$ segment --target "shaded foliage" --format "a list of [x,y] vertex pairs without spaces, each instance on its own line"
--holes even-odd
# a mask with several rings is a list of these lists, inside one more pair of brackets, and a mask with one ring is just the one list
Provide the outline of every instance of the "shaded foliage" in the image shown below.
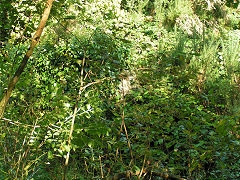
[[[152,171],[152,178],[158,178],[165,173],[191,179],[238,179],[240,166],[239,117],[239,86],[239,32],[237,28],[239,11],[235,8],[235,1],[227,1],[227,4],[218,2],[213,12],[207,9],[206,1],[167,1],[163,0],[135,1],[75,1],[55,1],[51,20],[21,79],[13,93],[1,122],[0,133],[0,171],[0,179],[10,178],[14,179],[59,179],[63,177],[64,161],[70,151],[70,160],[65,172],[66,179],[97,179],[111,177],[117,174],[125,175],[128,171],[133,178],[150,178]],[[16,36],[6,36],[14,29],[9,28],[3,32],[0,60],[0,98],[4,94],[10,77],[12,76],[26,51],[28,44],[27,40],[18,43]],[[26,16],[17,11],[21,6],[15,7],[13,3],[5,1],[1,5],[12,6],[7,9],[9,26],[16,20],[16,15]],[[77,110],[71,144],[68,140],[74,110],[77,105]],[[36,2],[33,14],[37,20],[42,9]],[[200,22],[186,31],[189,19],[193,22]],[[24,8],[29,8],[29,1],[24,1]],[[21,28],[32,23],[24,21]],[[201,31],[195,26],[201,24]],[[26,34],[33,32],[27,29]],[[230,18],[223,23],[225,17]]]

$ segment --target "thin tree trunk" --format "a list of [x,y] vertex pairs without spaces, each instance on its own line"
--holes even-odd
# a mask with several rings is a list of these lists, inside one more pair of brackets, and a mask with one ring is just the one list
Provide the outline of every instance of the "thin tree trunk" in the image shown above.
[[18,81],[20,76],[24,70],[25,67],[29,58],[30,58],[33,53],[33,51],[41,36],[43,30],[47,21],[52,7],[52,2],[53,4],[54,0],[48,0],[41,20],[38,28],[35,34],[32,39],[32,41],[30,47],[24,57],[21,63],[18,68],[13,77],[10,81],[8,85],[8,88],[2,99],[0,103],[0,118],[2,118],[7,104],[13,90],[15,86]]
[[75,106],[72,120],[69,136],[68,143],[69,149],[70,149],[67,154],[64,166],[63,167],[63,173],[62,180],[65,180],[66,178],[66,173],[69,160],[70,156],[71,145],[71,141],[74,128],[75,119],[78,107],[78,103],[80,99],[82,91],[83,91],[84,77],[83,79],[84,74],[83,74],[84,72],[85,58],[86,55],[84,51],[84,55],[82,63],[81,73],[81,77],[80,82],[81,82],[79,92]]

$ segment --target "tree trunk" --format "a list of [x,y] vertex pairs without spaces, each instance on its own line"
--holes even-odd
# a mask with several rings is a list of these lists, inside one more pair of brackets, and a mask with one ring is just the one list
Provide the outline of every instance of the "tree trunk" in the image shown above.
[[53,4],[54,0],[48,0],[41,20],[38,28],[35,34],[32,39],[32,41],[30,47],[24,57],[21,63],[18,68],[13,77],[10,81],[8,85],[8,88],[2,99],[0,103],[0,118],[2,118],[7,104],[13,90],[15,86],[18,81],[20,76],[22,73],[23,72],[28,60],[33,53],[33,51],[40,38],[41,35],[47,21],[52,7],[52,2]]

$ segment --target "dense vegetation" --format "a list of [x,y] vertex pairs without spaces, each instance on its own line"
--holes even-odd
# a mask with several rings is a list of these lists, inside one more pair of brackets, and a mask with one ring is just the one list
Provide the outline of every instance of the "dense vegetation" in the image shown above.
[[[0,7],[1,18],[0,25],[0,179],[150,179],[240,179],[240,29],[240,9],[238,0],[126,0],[56,0],[50,8],[44,0],[1,0]],[[38,27],[42,17],[48,7],[51,11],[42,34]],[[11,93],[9,90],[15,77],[16,82]],[[11,97],[6,98],[8,91]],[[28,50],[34,50],[31,55]]]

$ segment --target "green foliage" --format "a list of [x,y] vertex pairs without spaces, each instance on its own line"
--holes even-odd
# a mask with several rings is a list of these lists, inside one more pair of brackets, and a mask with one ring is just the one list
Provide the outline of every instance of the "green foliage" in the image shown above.
[[37,27],[44,7],[44,4],[42,0],[38,1],[19,1],[21,0],[13,1],[3,0],[0,5],[1,15],[0,29],[1,38],[0,36],[0,41],[3,42],[9,40],[17,42],[20,42],[24,41],[30,37],[31,37],[31,33],[33,33]]
[[[66,179],[98,179],[123,172],[130,171],[142,178],[138,173],[149,168],[154,172],[168,173],[191,179],[238,179],[240,166],[239,117],[240,110],[239,101],[239,89],[240,85],[239,74],[239,31],[230,29],[226,22],[226,27],[219,23],[225,13],[238,12],[230,8],[225,11],[226,6],[218,2],[219,7],[212,14],[208,11],[206,1],[168,1],[162,0],[150,1],[80,1],[71,0],[67,1],[56,1],[47,29],[28,64],[22,77],[12,95],[4,116],[0,121],[0,179],[61,179],[64,172],[63,168],[66,157],[70,153],[69,167],[65,167]],[[14,35],[13,36],[2,44],[0,58],[0,98],[8,85],[9,77],[12,77],[27,48],[27,40],[18,44]],[[19,27],[23,28],[27,22],[26,15],[18,12],[22,8],[28,12],[32,4],[27,1],[12,3],[6,2],[2,3],[9,6],[9,26],[17,19],[16,14],[25,20]],[[186,14],[189,19],[197,18],[203,25],[201,33],[194,25],[189,34],[179,26],[177,19],[183,20]],[[25,33],[32,33],[43,5],[33,3],[33,21],[28,23],[32,30],[27,29]],[[71,143],[69,146],[69,134],[75,105],[77,109]],[[237,25],[237,19],[231,16],[229,24]],[[128,92],[123,93],[123,82],[129,85]],[[220,25],[213,28],[210,21]],[[10,28],[9,31],[19,32]]]
[[238,8],[240,2],[238,1],[240,0],[233,1],[235,0],[227,0],[226,6],[227,4],[228,7],[237,8]]
[[192,10],[191,6],[192,6],[191,2],[187,0],[177,0],[175,1],[174,1],[170,4],[169,5],[167,13],[165,16],[165,22],[163,23],[169,24],[173,23],[174,24],[177,18],[183,15],[192,15]]

